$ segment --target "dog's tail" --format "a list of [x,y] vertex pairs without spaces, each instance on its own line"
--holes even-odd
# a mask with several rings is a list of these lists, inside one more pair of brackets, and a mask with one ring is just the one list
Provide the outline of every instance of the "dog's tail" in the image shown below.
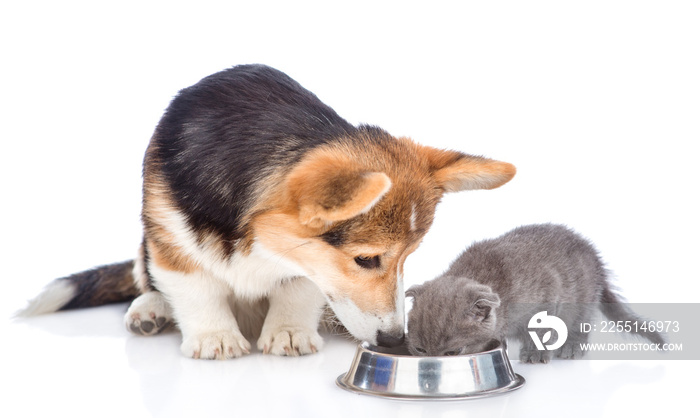
[[[610,321],[617,321],[631,325],[630,329],[631,333],[639,335],[656,344],[663,345],[666,341],[664,337],[660,332],[654,331],[649,331],[647,327],[640,326],[645,321],[625,305],[610,287],[606,284],[603,289],[601,297],[601,311]],[[635,323],[638,325],[635,328]]]
[[122,262],[98,267],[55,280],[48,284],[36,297],[29,301],[26,307],[14,315],[18,317],[32,316],[65,310],[97,306],[113,303],[132,301],[140,292],[133,279],[134,260]]

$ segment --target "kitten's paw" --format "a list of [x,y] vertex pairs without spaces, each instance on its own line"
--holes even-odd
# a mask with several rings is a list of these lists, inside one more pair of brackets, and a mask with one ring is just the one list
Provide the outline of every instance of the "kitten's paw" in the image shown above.
[[302,328],[288,327],[281,327],[270,330],[264,330],[257,343],[258,348],[265,354],[270,354],[286,356],[295,356],[315,353],[323,347],[323,340],[316,330],[311,330]]
[[237,358],[250,353],[251,344],[239,333],[235,333],[231,331],[219,331],[217,332],[206,333],[184,338],[181,348],[182,353],[186,356],[197,359],[215,359],[219,360]]
[[579,359],[583,357],[585,353],[581,348],[579,343],[573,344],[565,343],[559,350],[557,357],[564,359]]
[[524,363],[534,364],[541,363],[547,363],[551,360],[552,354],[551,352],[545,351],[534,350],[520,349],[520,361]]
[[153,291],[142,294],[134,300],[127,311],[124,319],[127,330],[136,335],[154,335],[163,331],[170,327],[174,322],[171,308],[161,293]]

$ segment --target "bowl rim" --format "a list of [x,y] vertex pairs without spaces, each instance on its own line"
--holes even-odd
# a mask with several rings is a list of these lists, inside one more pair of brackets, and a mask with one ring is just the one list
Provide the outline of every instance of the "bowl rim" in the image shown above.
[[357,345],[364,350],[374,354],[392,357],[404,358],[427,359],[438,359],[442,361],[450,361],[446,359],[463,359],[469,357],[474,357],[499,351],[506,353],[506,345],[502,342],[494,338],[489,344],[496,344],[493,348],[480,352],[456,355],[452,356],[423,356],[413,355],[409,353],[407,354],[395,354],[388,351],[393,350],[397,348],[389,348],[371,344],[365,341],[364,341]]

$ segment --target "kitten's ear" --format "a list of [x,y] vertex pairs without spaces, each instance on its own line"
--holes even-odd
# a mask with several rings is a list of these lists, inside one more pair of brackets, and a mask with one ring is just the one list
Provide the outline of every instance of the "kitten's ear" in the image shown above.
[[424,285],[414,285],[405,292],[405,296],[408,297],[412,297],[415,299],[414,300],[422,293],[424,289]]
[[471,316],[477,321],[482,322],[488,319],[492,316],[492,309],[499,307],[501,302],[499,296],[488,288],[488,290],[484,290],[479,293],[478,298],[471,307],[469,314]]

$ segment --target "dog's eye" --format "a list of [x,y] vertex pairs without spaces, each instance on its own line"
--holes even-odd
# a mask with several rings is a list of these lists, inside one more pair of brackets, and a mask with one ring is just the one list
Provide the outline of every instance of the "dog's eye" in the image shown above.
[[380,258],[379,254],[374,256],[358,256],[354,258],[355,263],[363,268],[368,269],[376,269],[380,267]]
[[426,350],[422,348],[418,347],[413,347],[414,351],[422,355],[426,354]]

